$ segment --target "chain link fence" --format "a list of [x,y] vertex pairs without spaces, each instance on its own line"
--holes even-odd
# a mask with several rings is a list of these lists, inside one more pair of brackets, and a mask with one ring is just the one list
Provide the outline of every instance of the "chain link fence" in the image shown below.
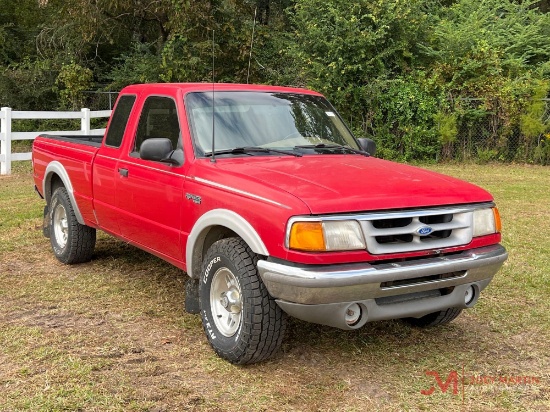
[[119,92],[107,91],[82,91],[83,107],[89,108],[91,110],[112,110],[116,100]]
[[[112,110],[114,106],[119,93],[120,92],[106,91],[82,91],[82,97],[83,107],[88,108],[93,111],[108,110]],[[108,121],[107,117],[103,119],[92,119],[92,127],[100,129],[102,128],[106,128]]]
[[[535,136],[527,136],[522,131],[519,119],[510,120],[507,116],[503,115],[503,111],[498,102],[489,102],[483,99],[459,99],[453,104],[460,109],[455,110],[457,131],[456,138],[451,142],[443,144],[441,148],[441,160],[473,160],[485,162],[491,161],[520,162],[543,164],[550,164],[550,134],[548,130]],[[544,105],[544,111],[539,121],[544,124],[550,125],[550,99],[541,99]]]

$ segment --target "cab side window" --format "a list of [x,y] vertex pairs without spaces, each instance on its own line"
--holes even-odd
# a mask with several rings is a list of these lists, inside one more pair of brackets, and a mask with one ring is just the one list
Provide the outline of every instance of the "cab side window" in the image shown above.
[[175,101],[168,97],[152,96],[145,101],[139,121],[133,151],[133,155],[138,155],[142,142],[151,138],[168,138],[172,143],[172,148],[181,150],[180,135],[180,130]]

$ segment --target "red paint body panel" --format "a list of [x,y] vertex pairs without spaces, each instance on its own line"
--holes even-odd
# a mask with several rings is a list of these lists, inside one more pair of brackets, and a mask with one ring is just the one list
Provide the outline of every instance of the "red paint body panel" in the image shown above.
[[170,170],[170,166],[160,165],[154,169],[140,159],[135,159],[134,161],[122,160],[118,163],[118,168],[124,168],[128,170],[128,177],[117,176],[116,191],[117,195],[116,206],[118,214],[118,223],[123,237],[151,249],[157,250],[174,259],[184,261],[180,235],[182,220],[182,208],[188,204],[184,202],[184,181],[183,174]]
[[303,200],[314,215],[348,212],[358,212],[451,205],[492,201],[492,196],[481,188],[450,177],[418,168],[370,157],[350,154],[346,155],[314,155],[297,158],[288,157],[276,158],[232,159],[219,161],[219,168],[224,170],[229,179],[240,174],[252,181],[257,181],[259,190],[266,185],[271,185],[296,196]]
[[93,201],[98,223],[103,229],[113,233],[120,234],[121,232],[118,222],[118,213],[116,209],[116,185],[118,173],[117,165],[118,161],[118,150],[101,148],[100,153],[96,156],[93,167],[93,177],[94,197]]
[[85,221],[91,225],[95,225],[95,220],[93,208],[92,169],[93,160],[98,150],[97,148],[70,142],[60,142],[39,138],[34,141],[33,148],[33,161],[35,165],[35,184],[41,190],[42,186],[43,174],[48,164],[54,160],[62,164],[67,172],[72,185],[76,202]]
[[[331,264],[406,258],[430,255],[432,251],[424,251],[374,256],[365,251],[320,253],[290,252],[285,246],[285,231],[289,219],[294,216],[340,214],[491,202],[491,195],[477,186],[425,170],[356,154],[287,156],[220,157],[213,162],[206,158],[195,158],[184,102],[185,93],[212,90],[212,84],[157,84],[129,86],[120,93],[137,95],[120,148],[87,146],[74,142],[62,142],[44,137],[36,138],[33,149],[34,179],[41,192],[46,167],[53,161],[61,163],[67,173],[74,190],[75,198],[86,224],[100,228],[159,256],[184,269],[187,244],[190,234],[199,218],[209,211],[223,209],[237,213],[249,223],[262,240],[270,256],[304,264]],[[150,95],[170,97],[176,101],[185,161],[182,166],[176,167],[158,162],[145,161],[130,154],[143,101]],[[309,90],[255,85],[218,85],[215,91],[258,91],[320,95]],[[445,250],[452,252],[499,243],[501,234],[475,238],[470,244]],[[200,204],[194,203],[186,194],[200,198]],[[121,174],[120,169],[127,171],[127,177]]]
[[246,218],[258,233],[272,256],[283,258],[287,252],[284,246],[286,224],[290,216],[309,214],[309,209],[299,198],[272,185],[257,181],[250,176],[228,173],[224,165],[226,159],[221,159],[213,163],[206,159],[199,159],[195,163],[189,172],[189,180],[186,187],[186,192],[198,195],[202,198],[201,204],[190,209],[190,219],[185,221],[187,231],[190,232],[192,227],[198,218],[210,210],[217,209],[229,209]]

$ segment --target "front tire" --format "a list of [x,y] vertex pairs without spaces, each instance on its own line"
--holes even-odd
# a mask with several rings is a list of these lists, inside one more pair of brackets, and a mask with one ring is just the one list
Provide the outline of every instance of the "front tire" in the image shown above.
[[67,191],[65,187],[58,187],[52,196],[49,208],[49,231],[52,248],[54,254],[59,261],[65,264],[73,264],[86,262],[91,260],[95,246],[96,238],[96,229],[83,225],[78,222]]
[[211,346],[220,357],[236,364],[248,364],[262,361],[274,355],[281,345],[286,325],[286,315],[269,294],[258,274],[256,267],[258,258],[241,238],[227,238],[215,242],[209,249],[203,262],[202,273],[199,284],[200,310],[204,329]]

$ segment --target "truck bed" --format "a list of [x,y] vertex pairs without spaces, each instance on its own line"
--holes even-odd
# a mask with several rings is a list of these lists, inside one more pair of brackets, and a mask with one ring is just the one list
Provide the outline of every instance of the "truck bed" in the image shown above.
[[93,213],[92,166],[94,157],[100,148],[103,136],[87,135],[64,135],[42,134],[33,141],[33,159],[35,184],[38,190],[47,199],[52,193],[47,193],[44,189],[44,177],[46,173],[46,168],[52,164],[57,165],[57,173],[66,175],[67,180],[71,182],[72,194],[80,212],[84,223],[92,226],[96,223]]
[[95,147],[100,147],[103,140],[103,135],[58,135],[46,134],[42,134],[39,136],[55,140],[64,141],[74,143],[79,143]]

